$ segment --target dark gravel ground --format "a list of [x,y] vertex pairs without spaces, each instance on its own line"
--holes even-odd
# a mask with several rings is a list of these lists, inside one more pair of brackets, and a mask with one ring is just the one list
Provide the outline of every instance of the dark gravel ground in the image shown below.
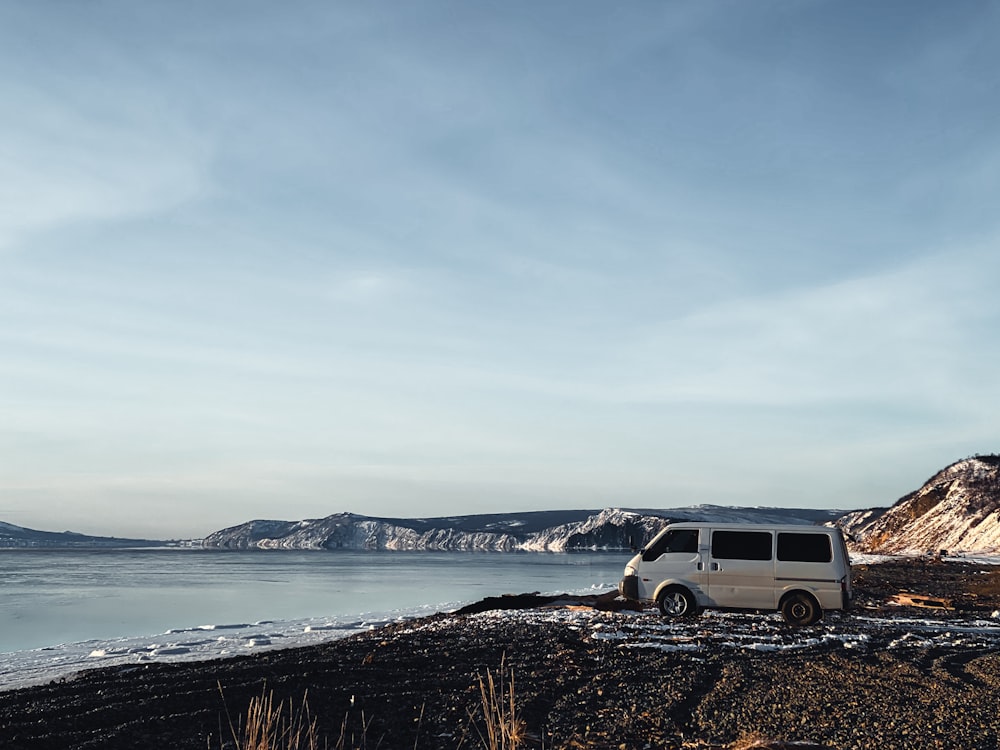
[[[567,748],[673,748],[780,747],[789,742],[824,748],[940,748],[970,750],[1000,748],[1000,618],[1000,569],[956,562],[923,564],[909,561],[854,568],[859,607],[850,616],[833,613],[817,626],[789,629],[775,615],[714,613],[683,623],[666,623],[654,612],[608,612],[547,608],[462,615],[446,614],[387,627],[320,646],[269,652],[255,656],[186,664],[148,664],[88,671],[66,681],[0,693],[0,748],[204,749],[235,747],[226,715],[237,721],[253,698],[267,693],[299,704],[306,699],[318,733],[333,748],[483,748],[480,679],[490,674],[513,681],[515,702],[528,734],[524,747]],[[887,606],[887,598],[903,589],[954,600],[952,611]],[[752,745],[754,737],[773,740],[772,745]]]

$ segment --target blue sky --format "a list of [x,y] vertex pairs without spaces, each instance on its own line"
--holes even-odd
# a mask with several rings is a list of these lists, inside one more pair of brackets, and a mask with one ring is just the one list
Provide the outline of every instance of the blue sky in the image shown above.
[[195,536],[252,518],[306,518],[344,511],[397,517],[591,507],[673,507],[698,503],[855,508],[890,504],[954,459],[1000,449],[1000,252],[1000,56],[997,6],[983,2],[605,2],[483,3],[52,2],[0,4],[0,520],[36,528],[157,537]]

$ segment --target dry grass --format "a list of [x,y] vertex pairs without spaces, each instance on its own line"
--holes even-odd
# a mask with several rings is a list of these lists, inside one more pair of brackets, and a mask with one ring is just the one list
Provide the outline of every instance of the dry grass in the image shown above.
[[484,750],[515,750],[523,745],[527,737],[527,728],[517,709],[515,701],[515,682],[513,670],[506,670],[503,661],[497,676],[487,669],[485,677],[480,675],[478,681],[481,715],[470,714],[470,721],[476,732]]
[[770,738],[758,732],[751,732],[743,735],[735,742],[728,746],[726,750],[826,750],[823,746],[806,743],[796,743],[790,744]]
[[[276,702],[273,691],[263,688],[261,694],[251,699],[245,717],[241,715],[234,721],[231,716],[220,683],[219,690],[222,697],[231,738],[236,750],[365,750],[379,747],[381,743],[370,744],[367,735],[371,723],[362,712],[360,732],[356,734],[348,728],[349,716],[345,716],[341,725],[339,735],[333,745],[321,737],[317,729],[317,721],[310,711],[306,693],[297,706],[291,699]],[[471,725],[475,727],[484,750],[516,750],[523,743],[525,736],[525,724],[520,718],[515,707],[513,670],[505,676],[501,668],[501,678],[496,677],[489,671],[478,679],[482,716],[470,715]],[[413,743],[416,750],[419,740],[419,723],[418,737]],[[424,719],[422,706],[418,723]]]
[[300,706],[296,707],[291,700],[275,702],[273,691],[262,690],[261,695],[251,700],[245,717],[234,723],[226,710],[230,731],[237,750],[322,750],[328,750],[328,744],[320,741],[316,727],[316,719],[312,717],[308,705],[307,697],[304,693]]
[[729,750],[756,750],[771,747],[774,741],[757,732],[751,732],[745,734],[729,746]]
[[[347,715],[343,720],[338,737],[332,745],[318,734],[316,719],[310,711],[305,693],[297,706],[292,700],[275,701],[274,693],[265,687],[259,696],[251,699],[245,717],[240,715],[234,723],[226,707],[226,716],[235,750],[365,750],[382,744],[372,745],[367,736],[370,723],[362,713],[359,734],[349,731]],[[502,662],[497,674],[488,670],[478,677],[479,707],[469,712],[469,726],[481,750],[517,750],[525,745],[529,738],[525,721],[520,716],[515,699],[515,680],[513,670],[506,670]],[[685,741],[681,746],[690,750],[792,750],[792,746],[756,732],[748,732],[728,746],[696,740]],[[822,746],[795,744],[795,750],[823,750]],[[468,734],[459,741],[457,748],[462,747]],[[414,741],[413,750],[417,750],[419,738]],[[423,720],[423,706],[419,722]]]

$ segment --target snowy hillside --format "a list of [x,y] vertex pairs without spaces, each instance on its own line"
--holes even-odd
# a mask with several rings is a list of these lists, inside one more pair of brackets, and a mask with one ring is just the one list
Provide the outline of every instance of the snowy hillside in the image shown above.
[[936,553],[942,549],[951,552],[1000,552],[1000,454],[968,458],[952,464],[931,477],[920,489],[905,496],[884,513],[865,519],[859,515],[852,524],[862,546],[870,551],[889,553]]
[[619,509],[533,512],[517,514],[475,515],[425,519],[397,519],[375,518],[348,513],[335,514],[322,519],[301,521],[253,521],[213,533],[203,540],[204,547],[231,549],[292,549],[554,551],[581,549],[628,549],[642,546],[670,520],[700,520],[799,523],[808,524],[829,522],[839,517],[843,512],[807,509],[761,508],[727,508],[716,505],[661,510],[631,510]]
[[[938,551],[1000,553],[1000,455],[984,455],[961,460],[941,470],[916,491],[904,496],[893,507],[851,511],[773,508],[738,508],[708,505],[663,509],[623,509],[547,511],[409,519],[372,517],[342,512],[324,518],[295,521],[258,519],[212,533],[201,542],[204,547],[222,549],[292,549],[558,551],[584,549],[624,550],[641,547],[669,520],[730,521],[774,523],[837,524],[851,537],[853,550],[882,553],[934,553]],[[32,530],[0,522],[0,547],[114,547],[145,546],[165,543]]]

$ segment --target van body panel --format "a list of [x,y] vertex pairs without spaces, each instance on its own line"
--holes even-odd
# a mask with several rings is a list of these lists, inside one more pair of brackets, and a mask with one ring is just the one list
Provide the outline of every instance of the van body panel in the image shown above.
[[837,528],[815,526],[685,522],[669,525],[653,538],[628,564],[619,590],[628,598],[655,602],[661,591],[671,586],[681,586],[691,592],[700,608],[707,607],[770,610],[780,609],[785,598],[794,592],[805,592],[814,598],[822,610],[847,609],[852,598],[849,558],[842,534]]
[[831,577],[830,564],[810,562],[779,562],[775,565],[775,580],[776,586],[780,586],[782,593],[795,590],[807,590],[815,596],[823,609],[843,609],[842,592],[840,580]]
[[664,553],[654,560],[643,563],[642,573],[639,577],[639,591],[644,597],[654,601],[660,590],[669,585],[679,584],[690,590],[701,604],[705,596],[703,590],[706,584],[706,577],[700,553],[680,553]]
[[638,578],[638,588],[641,598],[655,601],[663,589],[673,585],[683,586],[693,594],[699,606],[707,605],[707,567],[706,563],[707,547],[701,544],[701,529],[689,527],[668,527],[655,537],[632,562],[641,561],[642,573]]
[[710,564],[708,590],[709,606],[760,609],[774,609],[777,605],[774,582],[774,561],[742,560],[712,560]]

